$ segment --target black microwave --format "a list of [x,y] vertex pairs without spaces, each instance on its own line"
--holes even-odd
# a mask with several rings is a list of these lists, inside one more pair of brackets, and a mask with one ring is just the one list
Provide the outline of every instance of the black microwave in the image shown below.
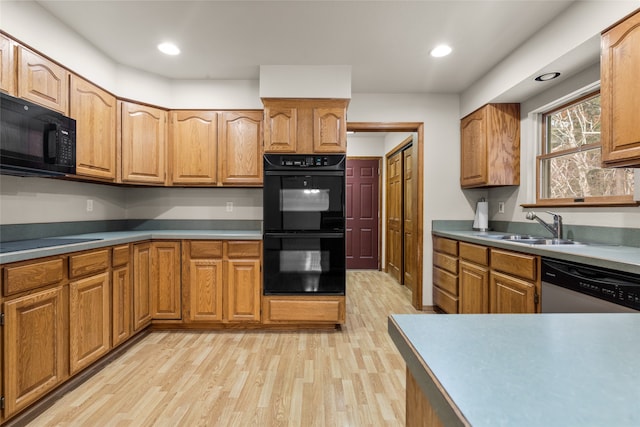
[[0,98],[0,173],[21,176],[60,176],[68,174],[75,174],[76,154],[76,121],[59,113],[33,103],[1,93]]

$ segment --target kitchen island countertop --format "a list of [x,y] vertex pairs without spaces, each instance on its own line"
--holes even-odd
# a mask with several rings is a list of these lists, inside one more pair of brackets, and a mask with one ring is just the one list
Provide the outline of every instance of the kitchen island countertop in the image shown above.
[[419,387],[445,425],[543,427],[564,426],[640,426],[640,356],[640,341],[637,337],[640,329],[640,314],[626,314],[439,315],[393,315],[389,317],[388,331]]
[[261,230],[146,230],[144,231],[120,231],[82,234],[56,237],[80,239],[98,239],[89,241],[61,246],[57,246],[5,253],[0,255],[0,264],[27,260],[104,247],[156,239],[185,240],[262,240],[262,234]]

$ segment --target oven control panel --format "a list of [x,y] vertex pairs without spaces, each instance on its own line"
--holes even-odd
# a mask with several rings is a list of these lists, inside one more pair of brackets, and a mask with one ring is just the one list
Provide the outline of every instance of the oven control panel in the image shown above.
[[339,170],[344,169],[346,160],[345,155],[312,155],[308,154],[304,155],[290,155],[264,154],[265,166],[265,170],[288,170],[301,168],[334,169]]
[[328,166],[329,162],[328,157],[324,156],[306,156],[302,157],[290,157],[281,159],[281,166],[296,166],[300,167],[321,166]]

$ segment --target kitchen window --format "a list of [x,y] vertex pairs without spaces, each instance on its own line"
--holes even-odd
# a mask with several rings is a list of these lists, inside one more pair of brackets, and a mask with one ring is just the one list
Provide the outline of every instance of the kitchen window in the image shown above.
[[538,182],[536,200],[538,205],[561,206],[609,205],[620,204],[635,204],[632,199],[634,183],[633,169],[601,168],[600,116],[600,92],[593,92],[542,114],[542,147],[537,159]]

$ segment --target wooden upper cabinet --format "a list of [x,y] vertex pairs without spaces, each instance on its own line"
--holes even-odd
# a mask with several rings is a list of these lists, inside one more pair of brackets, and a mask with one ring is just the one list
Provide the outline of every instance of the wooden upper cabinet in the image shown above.
[[296,153],[297,145],[297,109],[292,107],[280,106],[276,106],[270,107],[265,105],[264,116],[265,133],[264,136],[264,151],[270,153]]
[[520,109],[519,104],[487,104],[461,120],[461,173],[460,182],[462,188],[484,187],[514,185],[519,185],[520,181]]
[[15,86],[16,72],[14,56],[15,49],[15,45],[13,41],[0,33],[0,90],[10,95],[15,96]]
[[175,184],[194,185],[211,185],[217,182],[217,148],[218,132],[217,113],[213,111],[171,111],[170,116],[170,156],[172,167],[171,182]]
[[219,182],[223,185],[261,186],[263,182],[262,170],[263,166],[262,152],[263,130],[262,126],[263,116],[263,111],[247,111],[239,112],[227,111],[219,114],[219,136],[220,176]]
[[282,98],[263,98],[264,109],[265,134],[265,153],[327,154],[332,153],[340,154],[346,152],[346,109],[349,99],[304,99]]
[[164,184],[166,179],[167,111],[130,102],[121,102],[120,129],[122,166],[122,182],[129,183],[156,184]]
[[76,174],[114,181],[116,177],[116,124],[117,106],[115,96],[72,74],[70,78],[70,98],[69,115],[76,120]]
[[640,96],[640,86],[637,81],[640,74],[640,10],[603,33],[601,41],[601,102],[602,120],[601,125],[602,161],[604,166],[615,167],[640,167],[640,123],[638,111]]
[[313,111],[314,133],[313,143],[314,153],[346,153],[346,135],[345,108],[315,108]]
[[21,46],[17,47],[17,60],[18,66],[17,83],[17,96],[60,112],[64,114],[68,114],[68,74],[67,70],[51,61]]

